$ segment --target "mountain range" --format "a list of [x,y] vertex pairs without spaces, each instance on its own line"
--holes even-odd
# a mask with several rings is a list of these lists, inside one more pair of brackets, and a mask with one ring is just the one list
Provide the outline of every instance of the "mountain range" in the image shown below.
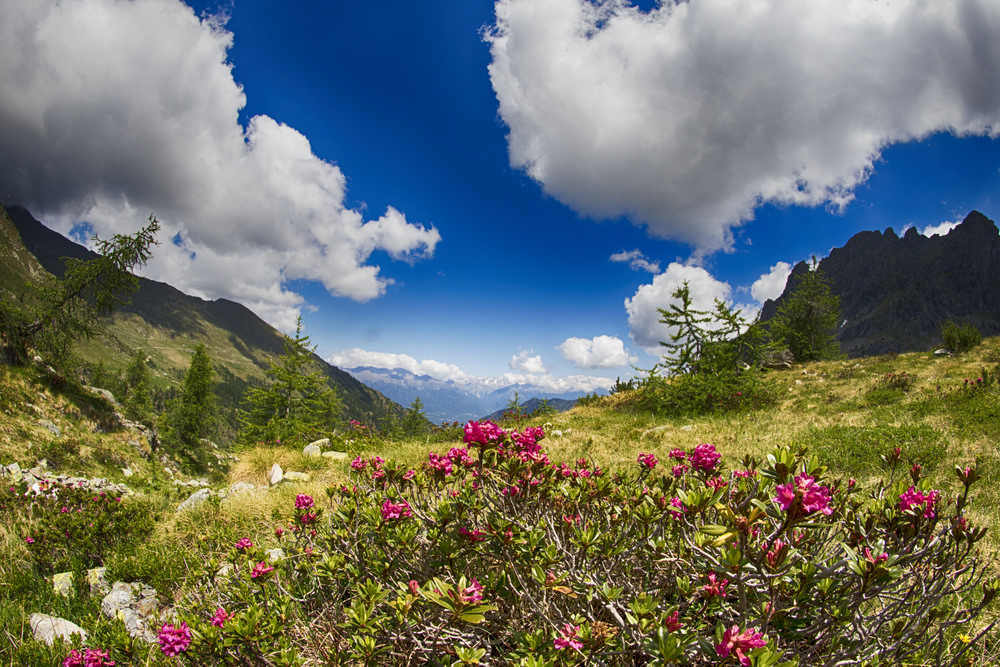
[[[76,351],[85,362],[105,364],[111,371],[123,368],[136,350],[144,351],[158,381],[163,384],[178,384],[189,364],[193,348],[200,342],[205,345],[217,373],[242,387],[263,381],[272,360],[283,352],[284,336],[243,305],[225,299],[207,300],[185,294],[166,283],[140,278],[139,287],[129,303],[104,322],[108,340],[83,342]],[[61,276],[65,270],[64,258],[71,257],[86,261],[96,256],[93,252],[43,225],[22,206],[0,207],[0,255],[5,259],[0,266],[0,297],[17,298],[45,273]],[[314,354],[313,360],[343,402],[344,417],[379,426],[391,418],[400,419],[405,411],[400,405]]]
[[[818,263],[818,268],[829,282],[832,293],[840,298],[841,322],[836,335],[841,351],[849,357],[858,357],[926,350],[942,345],[941,328],[948,320],[975,325],[984,336],[1000,335],[1000,233],[995,223],[978,211],[971,211],[961,223],[945,235],[923,236],[914,228],[908,229],[901,238],[890,228],[883,232],[867,231],[856,234],[841,248],[836,248]],[[771,319],[809,265],[804,261],[794,267],[781,296],[764,304],[761,311],[761,322]]]
[[384,394],[401,405],[410,405],[418,397],[428,419],[435,423],[480,419],[504,409],[516,398],[519,404],[530,407],[530,401],[545,398],[557,409],[568,409],[577,398],[583,396],[586,392],[553,393],[550,388],[528,384],[508,384],[497,378],[479,378],[463,382],[441,379],[426,375],[420,375],[398,368],[355,367],[346,370],[358,380]]

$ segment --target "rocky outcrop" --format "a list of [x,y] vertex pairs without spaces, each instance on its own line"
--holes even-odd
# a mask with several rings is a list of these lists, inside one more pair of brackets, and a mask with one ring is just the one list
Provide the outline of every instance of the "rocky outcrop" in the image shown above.
[[[840,297],[842,315],[837,337],[842,352],[851,357],[871,356],[886,353],[931,350],[941,345],[940,328],[948,320],[973,324],[986,336],[1000,335],[1000,234],[994,222],[978,211],[972,211],[961,224],[945,236],[924,237],[911,227],[900,239],[893,230],[861,232],[819,262],[819,268],[830,282],[832,293]],[[761,311],[761,320],[765,322],[773,317],[798,275],[809,269],[802,261],[793,270],[782,297],[766,302]]]

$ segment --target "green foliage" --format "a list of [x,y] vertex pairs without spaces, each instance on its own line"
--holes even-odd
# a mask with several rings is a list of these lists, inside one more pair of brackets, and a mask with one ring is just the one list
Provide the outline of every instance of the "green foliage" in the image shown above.
[[144,351],[140,350],[135,353],[125,371],[124,384],[125,389],[124,406],[126,415],[129,419],[147,426],[151,426],[155,420],[152,399],[152,378],[150,370],[147,364],[147,356]]
[[[720,300],[716,300],[713,312],[694,309],[688,283],[686,282],[671,295],[675,301],[666,309],[660,309],[661,322],[672,329],[670,340],[660,343],[667,349],[662,362],[652,369],[628,402],[638,409],[673,415],[697,415],[706,413],[751,410],[770,404],[773,400],[763,383],[760,368],[760,361],[766,350],[759,325],[749,323]],[[666,378],[659,374],[661,368],[667,372]],[[631,381],[618,389],[626,390]]]
[[164,444],[169,451],[183,454],[196,464],[203,467],[206,461],[205,447],[203,441],[213,435],[216,423],[216,398],[213,392],[214,380],[214,371],[208,354],[204,345],[200,344],[195,348],[189,368],[184,377],[180,395],[170,403],[162,421],[166,428],[162,436]]
[[945,346],[954,353],[959,354],[966,352],[982,343],[982,335],[978,328],[970,323],[959,324],[949,319],[942,327],[941,333]]
[[833,358],[839,354],[839,349],[834,337],[840,320],[840,298],[832,293],[829,283],[819,268],[817,261],[813,256],[811,268],[803,275],[797,277],[797,281],[791,292],[783,301],[775,317],[770,323],[770,333],[772,341],[785,346],[799,362]]
[[909,465],[916,463],[922,465],[925,473],[931,473],[937,470],[944,461],[946,452],[940,431],[923,424],[897,426],[878,422],[863,426],[839,425],[810,429],[797,441],[833,468],[845,474],[860,477],[875,474],[884,466],[886,457],[898,448],[905,453],[904,462]]
[[[670,454],[686,463],[682,471],[660,470],[655,456],[641,453],[634,471],[611,475],[591,461],[551,464],[540,445],[540,428],[510,434],[489,423],[469,425],[464,447],[437,455],[420,471],[378,457],[354,460],[351,483],[328,489],[324,499],[298,493],[279,530],[284,558],[271,562],[262,547],[242,538],[226,551],[223,562],[207,562],[182,618],[192,629],[192,640],[177,660],[185,665],[271,664],[422,664],[573,665],[681,664],[702,667],[742,662],[771,667],[822,664],[963,664],[965,652],[981,637],[972,631],[1000,589],[974,551],[985,532],[964,515],[980,471],[974,466],[956,469],[960,489],[956,502],[947,502],[918,469],[902,470],[900,451],[892,454],[887,478],[866,495],[856,485],[829,478],[821,461],[779,446],[764,461],[745,459],[738,470],[726,472],[712,444]],[[296,635],[286,628],[309,622],[310,632]]]
[[5,524],[13,526],[28,545],[29,552],[38,571],[44,574],[84,569],[102,565],[116,549],[128,546],[147,537],[155,525],[155,516],[148,501],[114,495],[80,486],[63,486],[45,483],[36,489],[27,489],[24,485],[0,488],[0,503]]
[[405,435],[410,436],[418,435],[426,431],[430,425],[423,408],[422,402],[418,396],[413,401],[406,412],[402,422],[402,430]]
[[99,257],[86,261],[70,258],[66,260],[66,271],[62,279],[53,278],[39,288],[37,300],[26,303],[16,303],[6,300],[0,301],[0,341],[5,362],[14,365],[25,365],[33,351],[43,356],[47,362],[64,370],[70,362],[70,350],[73,343],[81,338],[88,338],[99,332],[98,318],[108,315],[128,300],[138,286],[138,278],[131,273],[131,269],[146,265],[160,224],[151,214],[147,225],[131,236],[115,234],[110,240],[94,239]]
[[262,442],[285,442],[291,440],[312,440],[328,434],[340,420],[341,404],[336,394],[330,387],[321,373],[314,368],[309,337],[302,334],[302,321],[299,317],[294,338],[284,335],[284,351],[266,373],[268,380],[265,386],[251,388],[246,397],[248,408],[241,416],[243,427],[240,437],[245,443]]

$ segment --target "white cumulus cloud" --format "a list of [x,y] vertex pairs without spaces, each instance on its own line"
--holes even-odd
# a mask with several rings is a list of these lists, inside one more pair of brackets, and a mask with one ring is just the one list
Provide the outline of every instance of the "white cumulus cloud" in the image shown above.
[[326,359],[329,363],[340,368],[371,367],[389,369],[401,369],[419,375],[425,375],[443,380],[449,380],[461,383],[467,383],[474,380],[474,376],[464,372],[457,365],[431,360],[424,360],[418,361],[410,355],[399,353],[389,353],[370,351],[359,348],[351,348],[332,353]]
[[930,225],[919,230],[921,234],[927,237],[935,236],[936,235],[945,236],[953,229],[961,224],[962,220],[958,220],[953,222],[945,221],[937,225]]
[[589,339],[574,337],[568,338],[556,348],[565,359],[581,369],[614,368],[636,363],[638,359],[628,353],[622,340],[614,336],[602,335]]
[[512,370],[534,375],[537,374],[545,374],[547,371],[540,355],[536,355],[530,350],[523,350],[513,356],[507,364]]
[[750,291],[752,296],[758,303],[762,304],[769,299],[775,299],[782,294],[793,266],[787,262],[780,261],[771,267],[769,273],[763,275],[752,284]]
[[546,192],[582,214],[598,218],[628,217],[655,235],[690,243],[700,254],[733,246],[733,229],[752,217],[762,203],[842,207],[852,200],[855,187],[869,176],[882,150],[889,144],[919,139],[936,132],[1000,136],[1000,4],[994,0],[926,1],[898,0],[712,0],[666,1],[644,13],[625,0],[496,0],[496,24],[487,35],[492,57],[489,70],[501,117],[508,129],[509,162],[539,182]]
[[183,244],[162,243],[145,273],[196,295],[237,299],[284,329],[292,328],[303,298],[286,288],[289,280],[320,281],[331,294],[362,301],[380,296],[392,281],[368,261],[375,250],[383,250],[392,258],[409,262],[432,254],[441,236],[434,227],[410,223],[402,212],[390,208],[373,221],[345,205],[346,178],[337,166],[316,156],[304,134],[267,116],[255,116],[243,127],[238,120],[246,94],[233,77],[227,55],[234,38],[216,18],[200,19],[180,0],[5,0],[0,32],[0,189],[64,232],[85,219],[101,236],[135,231],[152,210],[163,222],[162,240],[180,235]]

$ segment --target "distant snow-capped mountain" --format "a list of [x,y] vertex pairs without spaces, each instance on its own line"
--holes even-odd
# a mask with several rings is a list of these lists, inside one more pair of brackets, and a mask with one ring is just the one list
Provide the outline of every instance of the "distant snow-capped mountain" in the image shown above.
[[463,422],[484,417],[506,407],[516,395],[522,405],[532,398],[540,398],[573,400],[586,395],[586,391],[554,392],[549,388],[528,383],[505,384],[501,378],[481,378],[464,382],[445,380],[426,375],[418,375],[402,369],[389,369],[366,366],[344,369],[357,380],[378,391],[404,407],[409,406],[419,396],[427,418],[434,423],[459,421]]

